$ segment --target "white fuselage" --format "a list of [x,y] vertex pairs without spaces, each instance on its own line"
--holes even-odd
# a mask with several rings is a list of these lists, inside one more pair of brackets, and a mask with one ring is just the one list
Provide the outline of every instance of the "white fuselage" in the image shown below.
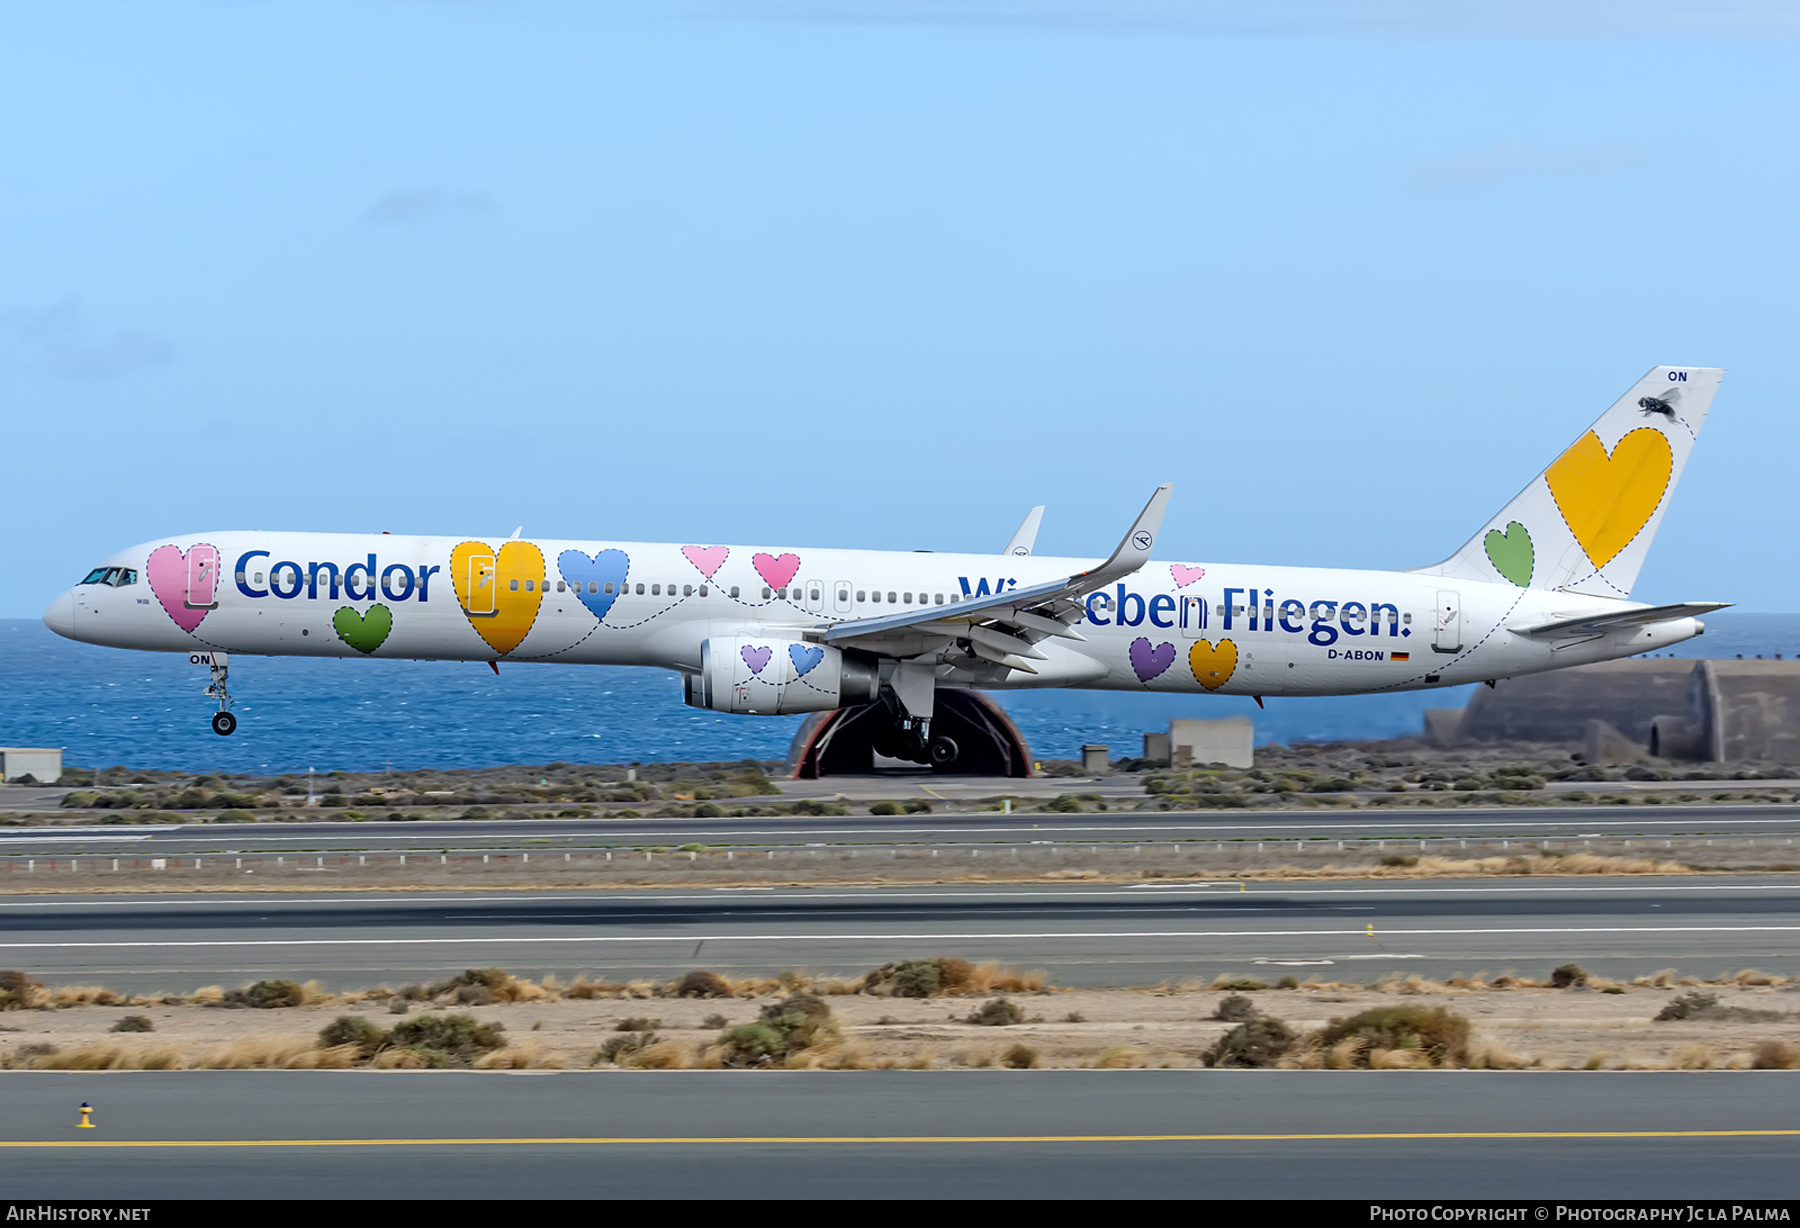
[[[83,642],[150,651],[640,665],[694,674],[702,669],[701,645],[711,637],[762,636],[799,640],[830,624],[940,607],[949,615],[964,598],[1052,580],[1093,567],[1091,560],[826,549],[226,531],[137,546],[107,560],[108,577],[78,585],[54,601],[44,621],[60,634]],[[1121,582],[1086,597],[1076,639],[1045,639],[1034,675],[1016,669],[978,680],[981,687],[1060,687],[1269,696],[1349,694],[1455,685],[1637,654],[1689,638],[1701,629],[1692,617],[1557,642],[1530,638],[1507,629],[1636,607],[1626,602],[1420,573],[1149,562]],[[924,649],[903,631],[881,650],[899,659]],[[978,685],[946,665],[938,686]]]

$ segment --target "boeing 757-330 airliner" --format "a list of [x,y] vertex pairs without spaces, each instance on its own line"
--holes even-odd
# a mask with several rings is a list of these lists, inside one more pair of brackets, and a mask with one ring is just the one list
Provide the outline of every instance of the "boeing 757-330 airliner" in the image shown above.
[[1723,374],[1718,368],[1654,367],[1449,559],[1402,571],[1320,569],[1152,559],[1171,487],[1160,486],[1110,557],[1100,561],[1034,555],[1039,507],[1000,555],[912,553],[749,545],[610,542],[227,531],[152,541],[117,553],[52,602],[43,619],[57,634],[96,645],[190,654],[212,666],[213,729],[227,735],[237,727],[227,683],[231,657],[281,655],[644,665],[679,672],[688,704],[730,713],[790,715],[881,703],[889,715],[885,745],[944,768],[958,757],[955,743],[930,731],[937,690],[1048,687],[1275,696],[1365,694],[1498,679],[1647,652],[1698,635],[1719,601],[1647,606],[1628,597]]

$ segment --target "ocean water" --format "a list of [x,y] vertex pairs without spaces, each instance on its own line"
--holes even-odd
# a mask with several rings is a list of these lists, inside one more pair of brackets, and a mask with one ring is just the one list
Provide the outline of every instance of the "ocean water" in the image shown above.
[[[60,639],[34,620],[0,620],[0,674],[5,680],[0,716],[0,745],[62,747],[68,766],[126,766],[204,772],[264,772],[479,767],[513,763],[780,760],[803,718],[733,716],[687,708],[677,674],[649,669],[502,663],[498,676],[479,663],[235,657],[230,678],[240,727],[229,739],[211,733],[206,669],[177,656],[100,648]],[[1474,687],[1380,696],[1268,700],[1263,712],[1248,698],[1065,691],[995,693],[1040,759],[1076,757],[1082,743],[1107,743],[1115,756],[1139,754],[1143,732],[1165,729],[1170,718],[1246,715],[1254,719],[1258,743],[1386,738],[1418,733],[1425,708],[1462,706]],[[1708,634],[1667,656],[1800,656],[1800,615],[1723,614],[1707,618]]]

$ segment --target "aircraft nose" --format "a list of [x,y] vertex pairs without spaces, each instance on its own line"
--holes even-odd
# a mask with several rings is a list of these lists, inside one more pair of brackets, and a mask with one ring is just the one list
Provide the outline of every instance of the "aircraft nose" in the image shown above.
[[76,605],[72,590],[63,593],[53,600],[44,613],[43,621],[49,629],[66,638],[74,638],[76,627]]

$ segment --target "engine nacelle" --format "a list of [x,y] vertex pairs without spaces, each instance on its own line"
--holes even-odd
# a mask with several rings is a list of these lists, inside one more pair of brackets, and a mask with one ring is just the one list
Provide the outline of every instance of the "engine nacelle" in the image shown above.
[[788,640],[740,635],[708,638],[702,645],[702,672],[687,676],[685,700],[691,706],[732,713],[775,715],[817,712],[874,702],[880,693],[879,671],[873,660],[848,655],[834,647]]

